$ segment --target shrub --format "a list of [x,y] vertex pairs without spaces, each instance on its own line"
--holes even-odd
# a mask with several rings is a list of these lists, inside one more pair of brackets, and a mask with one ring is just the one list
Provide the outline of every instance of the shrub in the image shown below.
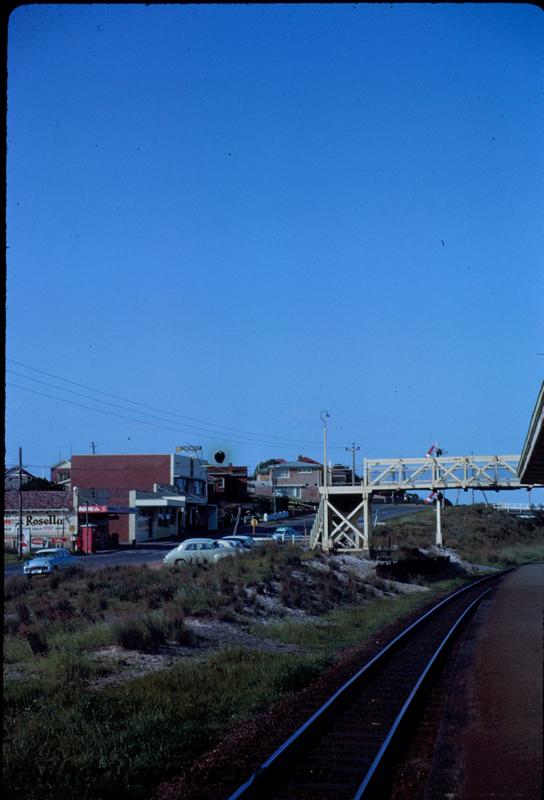
[[177,643],[187,645],[193,643],[194,637],[186,624],[183,612],[179,609],[174,607],[167,610],[165,615],[167,631],[167,635]]
[[29,592],[33,589],[32,583],[28,578],[20,576],[13,576],[13,577],[6,579],[4,586],[4,598],[5,602],[9,602],[11,600]]
[[19,634],[25,639],[26,639],[34,655],[44,654],[48,652],[48,646],[45,631],[35,623],[33,623],[26,625],[22,625],[19,629]]
[[158,645],[163,644],[166,640],[166,634],[168,627],[165,621],[151,615],[147,615],[139,619],[126,619],[116,623],[113,629],[114,640],[121,646],[126,649],[137,650],[144,652],[152,652],[156,650]]
[[20,601],[15,604],[15,611],[21,623],[27,624],[30,623],[31,617],[30,610],[27,604],[22,601]]

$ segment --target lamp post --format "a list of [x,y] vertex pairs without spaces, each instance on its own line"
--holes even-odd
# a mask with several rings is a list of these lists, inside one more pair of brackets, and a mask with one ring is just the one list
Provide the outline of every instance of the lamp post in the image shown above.
[[327,426],[326,419],[331,417],[327,411],[323,411],[320,413],[320,417],[323,423],[323,439],[324,461],[323,481],[323,485],[326,490],[327,486]]
[[275,464],[272,464],[271,467],[272,488],[273,510],[274,516],[277,512],[276,494],[275,479]]
[[329,529],[328,499],[327,460],[327,424],[326,420],[331,417],[328,411],[323,411],[319,414],[323,424],[323,446],[324,452],[323,475],[323,549],[328,551],[329,547],[328,537]]

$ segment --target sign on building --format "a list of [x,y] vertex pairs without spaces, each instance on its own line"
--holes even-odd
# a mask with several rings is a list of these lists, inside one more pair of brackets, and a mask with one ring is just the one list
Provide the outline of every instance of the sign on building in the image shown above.
[[[23,531],[22,544],[23,550],[34,549],[51,546],[69,546],[77,532],[75,518],[68,512],[57,511],[51,512],[23,512]],[[16,549],[18,545],[19,533],[19,515],[11,513],[4,516],[4,543],[5,547]]]

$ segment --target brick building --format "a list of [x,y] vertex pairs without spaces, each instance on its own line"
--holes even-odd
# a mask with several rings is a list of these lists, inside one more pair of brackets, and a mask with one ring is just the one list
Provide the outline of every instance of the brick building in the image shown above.
[[123,544],[184,536],[185,532],[214,529],[216,522],[214,509],[207,504],[207,477],[205,464],[199,459],[177,454],[136,455],[73,455],[71,461],[70,477],[80,524],[95,524],[101,532]]
[[50,480],[65,489],[70,490],[71,486],[71,462],[69,459],[65,459],[58,462],[50,468]]
[[209,497],[211,502],[243,502],[248,500],[248,470],[247,466],[236,466],[229,464],[225,466],[207,466],[208,480],[208,487]]

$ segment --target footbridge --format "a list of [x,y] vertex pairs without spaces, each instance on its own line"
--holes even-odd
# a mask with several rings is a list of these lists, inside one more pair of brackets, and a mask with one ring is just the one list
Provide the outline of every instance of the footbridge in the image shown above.
[[[310,547],[328,550],[332,548],[340,552],[369,551],[371,526],[370,510],[373,493],[386,491],[409,490],[427,490],[438,493],[450,489],[467,491],[473,489],[496,491],[533,488],[534,484],[523,484],[518,475],[519,455],[483,455],[380,459],[364,459],[363,480],[358,484],[350,486],[332,486],[325,483],[320,489],[320,503],[310,538]],[[436,503],[436,544],[442,547],[441,504],[439,494]]]

